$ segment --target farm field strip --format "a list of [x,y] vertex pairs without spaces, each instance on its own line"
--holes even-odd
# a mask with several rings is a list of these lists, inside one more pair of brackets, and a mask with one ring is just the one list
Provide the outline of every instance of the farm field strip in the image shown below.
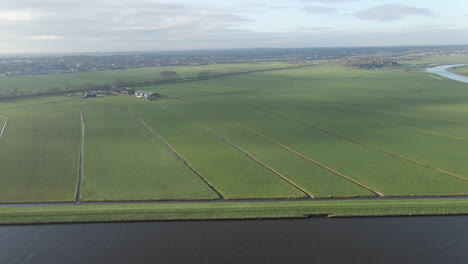
[[146,129],[127,108],[116,106],[103,99],[84,101],[86,133],[84,146],[83,173],[83,185],[81,197],[81,202],[106,201],[170,200],[204,200],[217,199],[218,195],[195,174],[170,152],[165,145]]
[[171,109],[186,116],[190,116],[190,120],[203,126],[225,139],[260,162],[284,177],[313,197],[318,199],[334,197],[338,198],[351,197],[371,197],[375,196],[373,193],[309,161],[302,158],[267,140],[256,135],[249,131],[215,115],[206,111],[203,107],[195,106],[192,103],[181,100],[175,101],[166,101],[165,105],[169,104]]
[[266,164],[260,161],[246,152],[236,145],[207,127],[200,124],[196,123],[197,125],[211,133],[225,142],[246,156],[254,161],[268,170],[288,183],[294,186],[294,187],[308,196],[308,197],[305,198],[315,198],[313,194],[305,190],[300,186],[296,184],[283,175],[273,169]]
[[[465,132],[468,132],[468,127],[458,124],[437,121],[425,122],[419,122],[410,118],[400,118],[396,119],[388,116],[381,118],[386,121],[375,120],[375,115],[365,115],[369,112],[363,112],[330,107],[329,109],[320,106],[293,104],[295,107],[294,111],[284,107],[277,110],[289,116],[294,116],[302,121],[307,121],[309,125],[312,123],[340,135],[346,135],[346,137],[392,153],[396,153],[401,156],[436,169],[463,177],[461,180],[466,181],[466,171],[468,167],[464,161],[466,156],[468,145],[464,140],[447,136],[443,136],[438,131],[454,131],[461,135]],[[387,119],[393,123],[397,122],[422,127],[437,127],[438,132],[430,133],[416,129],[411,129],[406,126],[388,124]],[[270,105],[269,108],[274,107]]]
[[457,123],[464,124],[468,124],[468,122],[460,121],[461,120],[446,119],[434,118],[425,116],[410,114],[405,113],[401,113],[385,111],[378,110],[367,108],[350,106],[346,106],[337,104],[325,104],[323,105],[327,105],[339,107],[343,108],[356,109],[374,112],[387,114],[404,116],[420,118],[425,119],[435,120],[452,122]]
[[[468,134],[468,125],[463,123],[456,123],[444,120],[424,119],[406,116],[397,116],[389,114],[381,115],[375,115],[376,112],[369,111],[356,108],[346,108],[328,105],[318,104],[322,107],[325,107],[339,113],[353,116],[355,118],[363,119],[382,124],[393,126],[399,126],[406,129],[422,132],[428,134],[454,139],[466,142],[468,138],[464,137]],[[303,104],[293,104],[302,107],[311,107]]]
[[417,131],[429,134],[438,136],[445,137],[462,141],[468,142],[468,140],[464,138],[452,135],[442,133],[434,131],[431,131],[426,129],[422,129],[414,127],[404,125],[393,123],[388,122],[379,120],[374,120],[368,119],[370,120],[374,122],[375,122],[387,125],[395,126],[408,129]]
[[78,166],[79,136],[79,111],[73,106],[63,105],[59,107],[37,107],[9,110],[5,113],[8,117],[8,126],[4,123],[2,135],[0,142],[0,203],[50,202],[72,202],[75,198]]
[[258,136],[271,142],[276,145],[281,147],[286,150],[296,155],[317,165],[318,166],[323,168],[349,181],[350,181],[375,194],[375,195],[383,197],[383,194],[370,188],[359,182],[349,177],[330,168],[310,158],[293,149],[286,146],[260,133],[244,125],[216,112],[207,109],[207,111],[228,121],[236,125],[245,129]]
[[[191,120],[189,121],[193,123],[197,126],[207,131],[215,136],[241,153],[271,172],[293,186],[300,191],[304,193],[304,194],[308,196],[307,198],[315,198],[313,194],[305,190],[300,186],[289,179],[266,164],[262,162],[239,147],[213,130],[191,119],[184,116],[184,119]],[[169,111],[175,115],[182,116],[180,115],[182,114],[171,111],[165,106],[161,104],[159,104],[159,106],[168,111]],[[148,129],[150,129],[149,126]]]
[[219,192],[216,188],[206,181],[206,179],[196,171],[193,167],[188,164],[186,160],[184,160],[168,142],[159,134],[147,125],[144,121],[139,118],[136,119],[156,137],[164,144],[166,148],[174,154],[178,160],[179,160],[188,168],[194,173],[207,185],[218,195],[220,200],[224,200],[224,198]]
[[436,168],[430,165],[421,163],[419,162],[394,153],[390,152],[384,150],[355,140],[339,135],[335,133],[313,125],[294,119],[282,114],[278,113],[257,106],[253,106],[256,108],[277,116],[281,117],[300,124],[319,130],[323,132],[334,136],[351,142],[371,149],[393,156],[420,166],[422,166],[447,175],[458,178],[465,181],[468,181],[468,178],[449,172]]
[[294,199],[307,197],[305,194],[256,162],[212,134],[188,120],[165,109],[170,107],[159,107],[157,103],[146,103],[129,105],[133,112],[145,122],[149,127],[158,132],[189,165],[194,168],[226,199],[268,199],[287,198]]
[[[223,114],[230,119],[250,128],[263,135],[295,151],[364,185],[385,195],[394,196],[451,196],[466,195],[468,191],[468,186],[464,180],[441,173],[425,167],[414,164],[393,156],[355,144],[309,127],[264,112],[254,108],[212,107],[213,111]],[[275,103],[269,103],[276,106],[284,112],[289,114],[293,113],[295,117],[308,120],[319,120],[321,124],[329,122],[317,110],[311,112],[297,110],[289,105]],[[351,131],[356,133],[363,132],[362,128]],[[342,119],[346,123],[353,122]],[[339,128],[339,122],[334,125]],[[448,164],[453,161],[445,160]],[[374,166],[365,166],[370,163]],[[339,119],[331,121],[342,121]],[[344,132],[339,129],[335,131]],[[291,133],[296,136],[291,137]],[[446,170],[445,165],[442,169]]]

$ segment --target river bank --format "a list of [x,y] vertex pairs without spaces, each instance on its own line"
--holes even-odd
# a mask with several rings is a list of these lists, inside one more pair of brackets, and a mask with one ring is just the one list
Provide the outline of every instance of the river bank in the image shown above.
[[398,216],[421,215],[445,215],[468,214],[468,199],[409,199],[387,200],[377,199],[373,200],[317,201],[264,202],[200,203],[177,203],[143,204],[73,205],[24,207],[8,207],[0,209],[0,224],[26,224],[59,223],[106,222],[125,222],[181,220],[249,219],[288,218],[306,218],[310,216],[345,217],[370,216]]

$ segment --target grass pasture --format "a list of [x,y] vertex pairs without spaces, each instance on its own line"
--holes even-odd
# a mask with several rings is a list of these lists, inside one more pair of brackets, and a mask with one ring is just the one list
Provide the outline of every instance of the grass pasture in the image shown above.
[[[459,66],[457,67],[449,68],[448,71],[458,74],[466,76],[468,76],[468,66]],[[468,59],[467,61],[464,61],[468,63]]]
[[[81,205],[0,208],[0,222],[111,221],[277,217],[302,217],[309,214],[336,216],[365,215],[468,214],[468,166],[465,161],[468,157],[468,84],[445,79],[435,79],[425,73],[345,69],[333,66],[315,66],[304,68],[236,75],[187,83],[175,83],[141,88],[161,93],[169,98],[146,102],[131,96],[112,96],[79,100],[62,97],[56,97],[0,102],[0,125],[8,116],[9,120],[0,142],[0,203],[55,201],[73,201],[78,179],[80,130],[80,108],[84,113],[85,135]],[[124,204],[85,204],[93,201],[129,201]],[[201,202],[160,203],[160,200],[208,200]],[[253,201],[227,201],[247,198]],[[267,203],[253,199],[271,199]]]
[[45,105],[3,110],[1,114],[9,117],[8,122],[0,141],[0,203],[58,202],[67,201],[74,201],[78,176],[78,167],[80,128],[80,122],[79,109],[71,105],[57,104],[55,105]]
[[0,77],[0,96],[7,96],[10,90],[16,87],[19,93],[28,94],[41,93],[48,92],[55,88],[59,90],[64,90],[67,86],[74,87],[85,85],[95,85],[112,84],[115,80],[139,82],[148,82],[158,80],[160,72],[167,71],[176,71],[180,78],[196,77],[198,73],[203,71],[212,74],[223,74],[248,71],[294,66],[293,64],[281,63],[259,63],[257,64],[218,64],[210,65],[188,66],[156,67],[141,68],[125,70],[120,70],[93,72],[67,73],[59,74],[35,75],[4,77]]
[[83,104],[85,127],[85,140],[83,162],[83,186],[82,201],[149,200],[196,200],[217,199],[218,195],[213,191],[192,171],[180,161],[130,113],[127,107],[121,107],[106,103],[110,97],[103,100],[90,100]]
[[205,178],[207,182],[220,192],[225,199],[241,199],[304,198],[305,194],[239,151],[204,129],[191,122],[191,120],[176,114],[161,106],[153,103],[129,104],[131,109],[155,131],[161,135],[181,156]]

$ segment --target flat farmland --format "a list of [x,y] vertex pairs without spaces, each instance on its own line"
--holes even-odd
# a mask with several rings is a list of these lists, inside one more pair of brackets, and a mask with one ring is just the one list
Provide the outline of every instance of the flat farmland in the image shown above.
[[129,105],[130,109],[145,122],[174,148],[177,153],[187,161],[211,185],[226,199],[246,199],[305,198],[306,194],[291,185],[254,160],[204,129],[191,122],[191,120],[173,113],[162,105],[146,102]]
[[[437,80],[425,73],[346,69],[333,66],[314,66],[303,68],[245,74],[185,83],[175,83],[141,88],[161,93],[165,98],[154,101],[141,100],[131,96],[112,96],[76,100],[63,97],[42,98],[0,103],[0,125],[9,117],[4,135],[0,139],[0,203],[17,203],[51,201],[74,201],[79,180],[81,124],[80,111],[84,118],[84,145],[81,189],[81,205],[53,209],[59,219],[85,221],[91,219],[103,220],[194,219],[242,217],[300,217],[312,212],[329,215],[447,214],[467,213],[468,177],[468,85],[446,79]],[[30,209],[15,209],[4,210],[6,219],[30,219],[22,216]],[[31,209],[41,219],[54,219],[38,211]],[[176,205],[161,200],[179,200]],[[100,207],[105,215],[97,217]],[[193,203],[180,200],[206,201]],[[135,203],[144,200],[145,205]]]
[[111,84],[118,80],[129,82],[129,81],[138,82],[146,82],[155,81],[160,78],[159,74],[164,71],[176,71],[180,78],[184,78],[197,77],[198,73],[203,72],[211,74],[225,74],[238,72],[258,70],[275,68],[290,67],[296,65],[284,63],[259,63],[257,64],[219,64],[209,65],[187,66],[157,67],[150,67],[124,70],[120,70],[93,72],[67,73],[59,74],[33,75],[5,77],[0,77],[0,96],[7,96],[12,88],[17,88],[19,93],[26,94],[43,93],[58,90],[64,90],[68,87],[77,88],[84,85],[96,85]]
[[149,132],[125,106],[120,107],[105,102],[109,100],[91,100],[83,104],[85,131],[83,161],[83,182],[82,201],[97,201],[170,200],[196,200],[217,199],[218,195],[195,174],[191,169],[186,166],[157,138]]
[[8,116],[8,122],[0,139],[0,203],[60,202],[67,201],[74,201],[76,192],[76,186],[78,179],[78,165],[80,134],[80,120],[79,109],[71,105],[60,104],[52,106],[47,105],[24,107],[17,109],[10,109],[1,111],[1,115]]
[[456,66],[458,67],[449,68],[448,71],[450,71],[454,73],[466,76],[468,76],[468,66]]
[[308,160],[306,160],[275,144],[218,116],[211,113],[202,107],[187,102],[179,101],[166,102],[160,103],[167,109],[171,109],[188,117],[194,122],[196,122],[207,130],[229,142],[244,151],[276,172],[282,177],[289,181],[300,188],[312,197],[319,198],[342,197],[371,197],[376,195],[374,193],[339,175]]

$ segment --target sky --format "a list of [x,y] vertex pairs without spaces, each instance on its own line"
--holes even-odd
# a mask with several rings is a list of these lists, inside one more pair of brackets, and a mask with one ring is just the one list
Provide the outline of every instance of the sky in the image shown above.
[[227,1],[203,0],[73,0],[0,0],[0,53],[108,52],[121,51],[149,51],[250,48],[339,47],[421,45],[451,45],[468,44],[468,0],[403,0],[284,0],[254,1],[232,0]]

